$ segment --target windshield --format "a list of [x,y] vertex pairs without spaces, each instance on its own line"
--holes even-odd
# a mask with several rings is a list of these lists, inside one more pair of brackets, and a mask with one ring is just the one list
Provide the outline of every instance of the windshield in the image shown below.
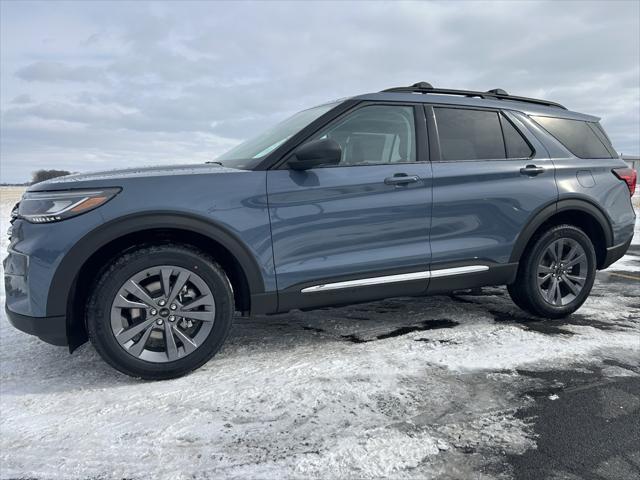
[[261,134],[240,144],[219,157],[216,160],[226,167],[245,169],[249,169],[256,165],[261,159],[273,151],[295,134],[325,113],[335,107],[340,102],[336,102],[315,107],[299,112],[269,129]]

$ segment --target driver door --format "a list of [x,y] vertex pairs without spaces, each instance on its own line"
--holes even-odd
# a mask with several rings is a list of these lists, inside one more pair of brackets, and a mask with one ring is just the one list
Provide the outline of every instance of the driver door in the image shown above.
[[279,310],[345,303],[392,296],[421,294],[427,290],[430,258],[429,236],[431,201],[431,169],[427,156],[426,128],[423,110],[412,105],[376,105],[368,104],[347,112],[306,141],[330,137],[342,147],[340,165],[297,171],[285,167],[267,172],[267,188],[275,267],[279,294]]

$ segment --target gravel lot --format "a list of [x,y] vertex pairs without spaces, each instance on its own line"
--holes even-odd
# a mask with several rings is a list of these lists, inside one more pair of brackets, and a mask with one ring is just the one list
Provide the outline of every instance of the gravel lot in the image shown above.
[[[640,478],[640,430],[635,427],[640,411],[640,232],[629,255],[599,275],[590,300],[572,317],[559,322],[541,322],[527,317],[511,303],[504,288],[490,288],[448,296],[396,299],[348,307],[236,320],[231,337],[219,355],[198,371],[182,379],[152,383],[121,376],[103,363],[89,344],[72,354],[14,330],[0,313],[0,474],[1,478],[179,478],[513,478]],[[6,220],[19,190],[1,188],[2,250],[6,249]]]

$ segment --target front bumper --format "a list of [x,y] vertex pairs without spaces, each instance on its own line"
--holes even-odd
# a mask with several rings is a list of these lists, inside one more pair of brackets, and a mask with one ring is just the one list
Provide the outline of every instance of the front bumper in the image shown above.
[[33,317],[19,314],[12,311],[5,307],[6,314],[9,321],[15,328],[29,334],[37,336],[42,340],[48,343],[59,346],[64,346],[68,345],[66,330],[66,320],[65,316],[44,317]]

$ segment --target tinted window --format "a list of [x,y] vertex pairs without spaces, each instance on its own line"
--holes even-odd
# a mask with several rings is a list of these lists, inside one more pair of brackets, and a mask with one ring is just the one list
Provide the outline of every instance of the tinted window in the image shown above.
[[502,124],[507,155],[507,158],[530,158],[533,154],[532,149],[520,133],[504,115],[502,118]]
[[442,108],[435,108],[436,119],[440,144],[441,156],[442,160],[469,160],[492,159],[506,159],[505,148],[500,121],[497,112],[473,110]]
[[608,150],[612,157],[619,157],[618,153],[615,150],[608,136],[602,127],[598,122],[594,122],[589,124],[589,125],[593,130]]
[[416,161],[415,132],[414,111],[413,107],[403,106],[372,105],[357,110],[347,115],[315,136],[314,139],[323,138],[330,138],[339,143],[342,149],[342,159],[340,165],[386,164]]
[[594,131],[587,122],[576,120],[563,119],[559,118],[534,116],[533,118],[568,149],[572,153],[576,156],[582,158],[610,158],[612,155],[603,142]]

